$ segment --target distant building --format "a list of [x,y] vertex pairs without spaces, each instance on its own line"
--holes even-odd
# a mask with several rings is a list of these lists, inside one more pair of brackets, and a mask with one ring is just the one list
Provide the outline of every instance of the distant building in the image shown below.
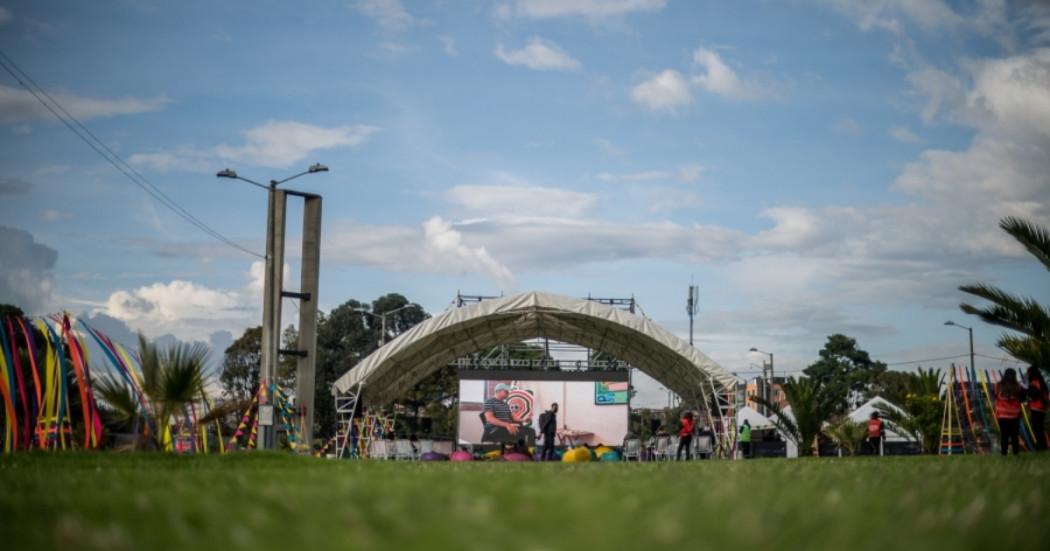
[[[770,410],[753,399],[757,396],[766,396],[766,387],[767,381],[763,378],[757,377],[737,385],[737,401],[738,407],[746,406],[754,409],[766,416],[771,414]],[[787,380],[783,377],[774,377],[769,384],[769,399],[781,409],[786,408],[789,404],[787,400],[782,385]]]

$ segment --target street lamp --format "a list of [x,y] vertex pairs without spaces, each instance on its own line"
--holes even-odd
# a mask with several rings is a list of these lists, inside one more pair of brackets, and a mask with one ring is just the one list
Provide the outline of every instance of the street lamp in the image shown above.
[[381,313],[377,314],[363,308],[355,308],[353,311],[379,318],[381,321],[381,332],[380,347],[386,343],[387,335],[387,316],[416,305],[409,303],[397,308]]
[[958,324],[953,321],[949,320],[944,323],[944,325],[949,326],[953,326],[965,329],[969,332],[970,361],[970,369],[971,373],[975,373],[975,367],[974,356],[975,358],[973,339],[973,329],[969,327]]
[[[769,356],[769,369],[767,374],[766,369],[766,365],[763,359],[763,376],[765,379],[764,392],[763,392],[765,400],[770,404],[772,401],[772,380],[774,377],[774,357],[773,353],[765,352],[760,350],[755,347],[753,347],[748,351],[763,354]],[[768,415],[769,408],[766,406],[763,408],[767,411],[764,414]]]
[[[303,171],[280,180],[270,180],[269,186],[239,175],[236,171],[226,168],[216,173],[216,177],[243,181],[268,191],[267,232],[265,262],[260,378],[265,388],[275,380],[278,355],[282,352],[298,356],[297,390],[297,405],[303,418],[303,440],[309,445],[312,439],[314,380],[316,356],[316,329],[320,244],[321,196],[314,194],[291,190],[277,190],[279,185],[304,175],[329,171],[327,166],[315,163]],[[302,197],[304,201],[301,292],[284,292],[283,287],[283,271],[286,198],[288,194]],[[281,301],[284,296],[304,302],[300,310],[298,350],[284,351],[280,350]],[[276,435],[273,420],[273,405],[268,403],[267,393],[261,393],[259,406],[260,432],[259,448],[272,450],[276,445]]]

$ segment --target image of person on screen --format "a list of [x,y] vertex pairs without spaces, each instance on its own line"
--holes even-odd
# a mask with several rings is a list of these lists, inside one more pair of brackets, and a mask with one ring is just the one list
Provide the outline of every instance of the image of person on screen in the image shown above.
[[553,403],[550,408],[540,416],[540,430],[543,436],[544,441],[540,460],[547,461],[555,459],[555,444],[557,425],[557,421],[558,403]]
[[485,401],[482,416],[483,427],[482,442],[514,443],[523,438],[531,447],[535,442],[535,431],[531,428],[514,421],[512,412],[507,400],[511,387],[505,383],[499,383],[495,387],[493,396]]

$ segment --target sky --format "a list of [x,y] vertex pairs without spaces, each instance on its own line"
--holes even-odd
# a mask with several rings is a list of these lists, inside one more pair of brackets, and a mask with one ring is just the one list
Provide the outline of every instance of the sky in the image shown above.
[[[793,374],[813,361],[828,335],[843,332],[892,368],[945,367],[953,360],[922,361],[968,353],[966,331],[942,325],[948,319],[973,327],[980,369],[1013,366],[994,345],[1001,331],[960,313],[958,286],[982,280],[1050,302],[1046,270],[996,227],[1004,215],[1050,224],[1050,6],[1034,1],[783,0],[777,1],[602,0],[222,2],[106,1],[0,2],[0,50],[167,197],[237,245],[260,254],[264,247],[266,192],[242,182],[214,177],[224,167],[255,180],[281,179],[319,161],[332,169],[285,185],[324,196],[320,307],[400,292],[434,314],[446,309],[457,293],[495,295],[536,290],[573,296],[635,296],[646,316],[687,338],[686,288],[700,286],[695,345],[726,368],[749,378],[763,359],[751,347],[774,353],[777,372]],[[138,188],[63,126],[7,73],[0,73],[0,298],[35,314],[67,310],[93,319],[106,330],[207,341],[220,350],[247,327],[259,324],[262,264],[253,256],[209,237]],[[301,203],[289,201],[288,288],[296,287]],[[294,307],[284,305],[285,324],[294,322]],[[645,399],[658,400],[658,385],[650,384]]]

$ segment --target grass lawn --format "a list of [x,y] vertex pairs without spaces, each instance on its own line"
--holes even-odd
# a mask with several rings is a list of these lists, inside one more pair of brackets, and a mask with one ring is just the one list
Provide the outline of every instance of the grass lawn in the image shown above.
[[4,549],[284,549],[571,549],[720,548],[889,550],[914,549],[1050,549],[1050,456],[933,458],[929,457],[724,461],[666,464],[542,464],[349,462],[259,454],[230,456],[187,457],[99,454],[18,455],[0,458],[0,538]]

